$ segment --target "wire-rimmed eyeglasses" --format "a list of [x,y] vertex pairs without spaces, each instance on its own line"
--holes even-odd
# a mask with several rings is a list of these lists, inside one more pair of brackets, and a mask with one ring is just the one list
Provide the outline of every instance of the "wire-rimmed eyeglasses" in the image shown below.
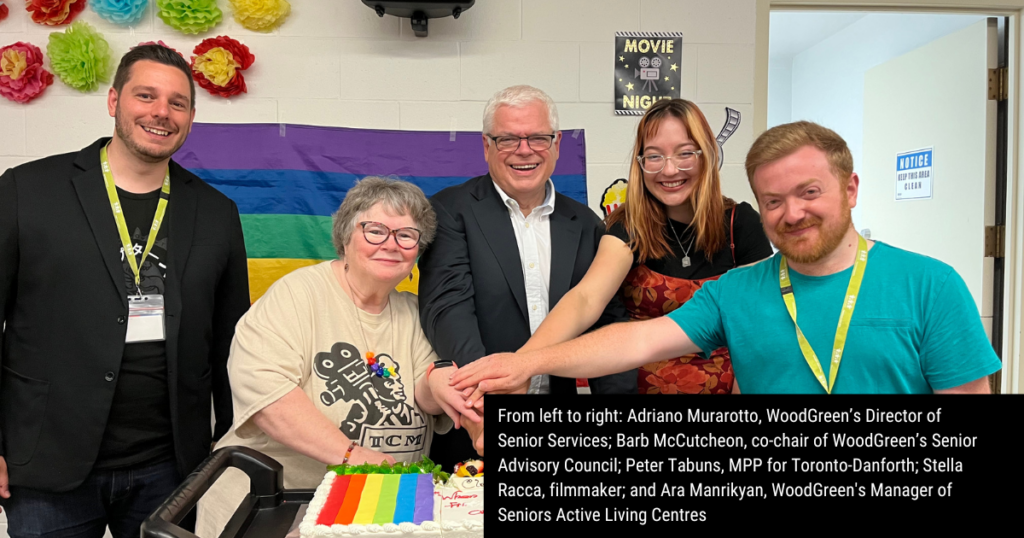
[[676,169],[683,171],[692,169],[698,162],[697,157],[702,154],[702,150],[696,150],[692,151],[684,151],[668,157],[658,154],[651,154],[638,156],[637,159],[644,171],[648,173],[658,173],[664,170],[667,162],[671,160]]
[[403,249],[410,250],[416,248],[419,242],[421,232],[417,228],[407,227],[392,230],[382,223],[371,221],[358,222],[362,228],[364,237],[368,243],[375,245],[379,245],[384,243],[388,240],[389,236],[393,235],[398,246]]
[[500,136],[496,137],[489,135],[485,135],[495,143],[498,151],[505,152],[516,151],[520,147],[522,140],[526,140],[529,147],[535,151],[543,151],[549,149],[557,135],[552,134],[550,135],[531,135],[526,137],[510,136]]

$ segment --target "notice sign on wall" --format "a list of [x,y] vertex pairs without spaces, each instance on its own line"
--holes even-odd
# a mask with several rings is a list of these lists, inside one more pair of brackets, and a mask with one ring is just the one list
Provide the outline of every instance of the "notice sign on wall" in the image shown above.
[[614,83],[615,91],[615,115],[642,115],[656,100],[680,98],[682,54],[682,32],[616,32]]
[[895,200],[932,199],[933,161],[933,147],[896,154],[896,173]]

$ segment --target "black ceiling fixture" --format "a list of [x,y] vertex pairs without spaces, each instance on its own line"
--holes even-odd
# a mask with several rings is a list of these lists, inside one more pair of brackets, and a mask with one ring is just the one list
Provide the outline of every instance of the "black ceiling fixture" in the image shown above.
[[455,1],[433,1],[411,0],[401,1],[379,0],[361,0],[365,5],[374,9],[381,18],[387,15],[410,19],[412,29],[417,37],[427,37],[427,19],[452,16],[457,19],[466,10],[475,5],[475,0]]

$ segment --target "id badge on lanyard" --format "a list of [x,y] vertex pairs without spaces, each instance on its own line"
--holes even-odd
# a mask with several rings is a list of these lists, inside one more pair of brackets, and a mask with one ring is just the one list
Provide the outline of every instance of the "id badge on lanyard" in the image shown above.
[[165,340],[164,296],[150,295],[128,296],[128,320],[126,338],[126,343],[131,343],[161,341]]
[[134,280],[138,294],[128,296],[128,324],[125,343],[165,341],[165,320],[164,297],[160,295],[142,295],[140,287],[140,264],[144,262],[155,243],[167,206],[170,192],[169,168],[166,172],[160,197],[147,243],[142,254],[142,262],[136,259],[124,217],[122,212],[108,160],[106,146],[101,149],[101,165],[106,189],[121,240],[123,252],[134,276]]

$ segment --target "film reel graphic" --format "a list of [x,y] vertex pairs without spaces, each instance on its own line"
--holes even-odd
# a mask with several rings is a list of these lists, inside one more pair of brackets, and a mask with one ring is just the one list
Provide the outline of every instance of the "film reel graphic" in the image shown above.
[[741,115],[739,111],[726,107],[726,119],[722,128],[716,138],[719,147],[718,156],[718,166],[720,170],[724,163],[724,144],[738,129],[741,122]]

